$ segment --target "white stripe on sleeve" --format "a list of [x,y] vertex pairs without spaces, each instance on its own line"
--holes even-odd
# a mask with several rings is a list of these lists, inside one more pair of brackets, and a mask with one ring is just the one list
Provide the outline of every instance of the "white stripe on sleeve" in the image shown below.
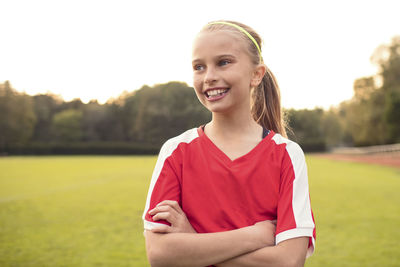
[[307,256],[310,256],[314,250],[315,242],[313,235],[313,231],[315,226],[312,216],[309,194],[307,167],[304,154],[300,146],[296,143],[288,139],[283,137],[279,134],[275,134],[272,139],[273,139],[277,145],[285,143],[286,145],[286,149],[291,160],[294,172],[295,178],[293,182],[293,191],[292,206],[296,227],[296,228],[281,233],[276,236],[276,242],[277,244],[282,241],[288,239],[301,236],[307,236],[312,237],[313,247],[307,251]]
[[164,143],[160,150],[160,151],[152,176],[147,196],[146,204],[142,218],[144,221],[144,229],[151,230],[157,223],[145,221],[145,216],[149,208],[152,192],[164,165],[165,160],[173,153],[180,143],[189,143],[199,136],[196,127],[186,131],[180,135],[170,139]]

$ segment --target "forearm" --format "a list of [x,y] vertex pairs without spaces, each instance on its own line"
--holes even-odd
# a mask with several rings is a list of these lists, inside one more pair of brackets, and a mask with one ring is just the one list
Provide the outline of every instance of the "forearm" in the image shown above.
[[252,252],[235,257],[227,261],[218,264],[215,266],[222,267],[256,267],[263,266],[261,267],[276,266],[291,266],[295,267],[304,266],[308,244],[308,241],[306,237],[299,238],[295,238],[284,242],[276,246],[272,246],[264,247]]
[[243,254],[251,252],[264,246],[265,245],[252,235],[248,228],[243,228],[235,230],[215,233],[206,233],[202,234],[190,233],[179,233],[159,234],[146,231],[146,245],[149,261],[153,267],[162,266],[206,266],[225,261]]

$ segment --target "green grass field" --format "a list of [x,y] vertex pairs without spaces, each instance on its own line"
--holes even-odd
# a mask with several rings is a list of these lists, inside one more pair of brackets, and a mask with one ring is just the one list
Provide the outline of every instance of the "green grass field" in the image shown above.
[[[136,156],[116,157],[76,156],[60,157],[12,157],[0,158],[0,266],[149,266],[146,258],[141,217],[150,178],[157,157]],[[354,163],[341,162],[307,156],[312,204],[317,226],[317,240],[315,253],[307,262],[305,266],[400,266],[400,193],[400,170],[386,167]]]

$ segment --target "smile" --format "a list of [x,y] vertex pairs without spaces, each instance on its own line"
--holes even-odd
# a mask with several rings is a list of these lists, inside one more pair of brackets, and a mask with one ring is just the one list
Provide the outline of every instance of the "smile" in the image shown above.
[[218,100],[224,97],[229,90],[229,88],[214,88],[216,89],[212,89],[208,90],[204,93],[206,96],[208,100],[213,101]]

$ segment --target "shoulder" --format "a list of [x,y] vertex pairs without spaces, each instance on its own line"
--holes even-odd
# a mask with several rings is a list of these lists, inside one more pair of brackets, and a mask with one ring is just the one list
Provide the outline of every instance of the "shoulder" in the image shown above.
[[161,148],[160,153],[166,156],[170,155],[177,149],[180,144],[188,144],[192,142],[194,140],[199,137],[198,128],[194,128],[187,130],[179,135],[169,139],[163,144]]
[[275,143],[277,146],[281,146],[292,160],[303,160],[305,156],[303,151],[299,144],[289,139],[284,137],[278,133],[274,133],[273,137],[271,138]]

